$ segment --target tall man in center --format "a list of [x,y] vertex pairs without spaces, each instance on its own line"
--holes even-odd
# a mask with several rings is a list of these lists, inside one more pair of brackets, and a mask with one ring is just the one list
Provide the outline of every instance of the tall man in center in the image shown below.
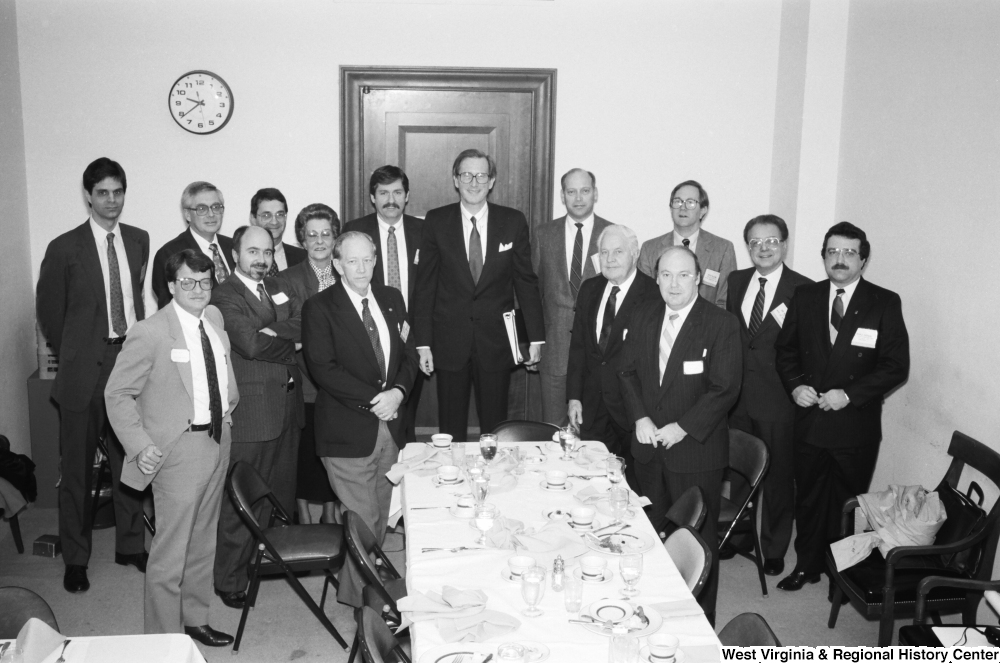
[[545,357],[539,364],[542,392],[542,420],[562,426],[567,418],[567,380],[571,333],[578,296],[583,282],[601,272],[597,261],[598,239],[610,222],[594,214],[594,206],[598,199],[596,179],[591,172],[575,167],[561,178],[561,198],[568,214],[538,227],[532,246],[532,263],[539,280],[547,342]]
[[467,440],[468,404],[471,386],[475,386],[477,410],[481,431],[488,432],[507,417],[509,383],[513,359],[502,314],[513,309],[515,293],[531,346],[527,365],[538,363],[545,335],[538,281],[532,268],[528,226],[521,211],[486,202],[497,176],[495,161],[480,150],[470,149],[459,154],[452,166],[453,181],[461,202],[430,210],[425,217],[421,247],[421,265],[412,303],[415,335],[421,370],[429,375],[436,367],[440,430],[459,440]]

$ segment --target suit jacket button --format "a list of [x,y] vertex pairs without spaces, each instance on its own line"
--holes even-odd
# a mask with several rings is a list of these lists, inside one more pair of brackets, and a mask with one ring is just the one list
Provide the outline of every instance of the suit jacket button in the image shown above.
[[853,380],[854,378],[853,374],[852,376],[851,374],[849,377],[850,380]]
[[662,410],[662,406],[657,406],[656,409],[657,411],[661,411]]
[[607,363],[606,361],[605,361],[603,361],[601,365],[603,366],[608,364]]
[[863,355],[860,351],[857,356],[859,357],[859,358],[863,356]]

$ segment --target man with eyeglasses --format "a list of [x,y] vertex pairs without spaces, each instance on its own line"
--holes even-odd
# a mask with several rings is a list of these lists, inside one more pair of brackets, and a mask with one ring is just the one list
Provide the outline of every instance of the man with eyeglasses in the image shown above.
[[[108,426],[103,392],[123,344],[135,323],[144,318],[143,283],[149,255],[149,239],[147,231],[118,222],[125,203],[126,175],[120,164],[103,156],[87,166],[82,177],[83,191],[91,214],[83,224],[51,240],[41,264],[37,286],[36,307],[38,325],[58,355],[59,369],[51,393],[59,408],[60,432],[59,534],[65,566],[64,589],[73,593],[89,590],[87,568],[91,554],[92,492],[93,465],[98,442]],[[116,527],[115,562],[146,571],[141,495],[119,482],[125,455],[118,440],[109,429],[105,441],[112,471],[112,490]]]
[[249,220],[249,225],[263,228],[271,234],[274,244],[273,260],[267,276],[272,277],[284,270],[301,262],[306,259],[306,250],[283,242],[283,235],[286,227],[288,206],[285,198],[281,191],[275,188],[264,188],[257,191],[251,199],[251,204]]
[[215,284],[221,284],[231,275],[234,265],[232,254],[233,243],[231,239],[220,234],[225,210],[222,192],[210,182],[197,181],[188,185],[182,194],[181,205],[182,215],[189,227],[158,250],[153,259],[152,289],[159,308],[163,308],[172,298],[165,276],[165,264],[171,256],[186,249],[192,249],[213,260]]
[[780,590],[794,591],[820,580],[829,543],[839,538],[841,511],[845,499],[868,492],[882,436],[881,419],[883,397],[908,378],[909,342],[899,295],[861,278],[871,251],[865,231],[848,222],[840,222],[827,231],[821,253],[829,280],[801,286],[796,290],[775,343],[777,369],[786,390],[797,406],[794,424],[794,470],[797,489],[795,510],[797,563],[794,571],[777,585]]
[[[760,535],[764,558],[763,567],[767,575],[779,575],[784,569],[784,557],[791,539],[794,505],[793,436],[795,406],[784,389],[775,367],[774,342],[782,326],[796,288],[813,282],[784,264],[787,249],[788,229],[784,220],[776,215],[766,214],[752,218],[745,226],[743,236],[754,267],[732,272],[729,278],[727,310],[739,318],[743,356],[743,384],[738,402],[729,418],[730,427],[745,431],[763,440],[769,450],[770,464],[762,486],[761,530]],[[747,486],[737,475],[731,475],[733,501],[742,504],[740,494]],[[722,560],[748,549],[744,544],[726,545],[719,555]]]
[[127,461],[122,472],[122,482],[141,491],[151,484],[156,508],[156,534],[152,539],[145,584],[144,633],[186,633],[206,646],[224,646],[233,643],[233,637],[209,627],[209,611],[212,595],[212,566],[215,554],[218,519],[231,447],[232,413],[240,397],[230,358],[230,344],[221,313],[210,302],[214,280],[212,261],[191,248],[170,256],[165,266],[165,277],[174,300],[168,305],[132,328],[108,382],[105,395],[109,419],[125,448]]
[[420,264],[412,305],[417,348],[422,371],[429,376],[436,369],[440,432],[451,434],[456,441],[467,441],[468,406],[471,387],[474,383],[481,432],[488,432],[507,417],[510,374],[515,365],[503,315],[514,308],[515,293],[523,319],[530,348],[525,364],[534,365],[540,360],[545,331],[537,278],[532,268],[527,220],[520,211],[486,202],[498,176],[494,160],[480,150],[468,149],[459,154],[452,165],[453,183],[461,202],[431,210],[426,214],[420,250]]
[[709,211],[709,200],[706,190],[697,181],[689,180],[677,185],[670,194],[670,207],[673,225],[671,232],[644,242],[640,251],[639,270],[654,278],[658,258],[670,246],[684,246],[695,253],[703,270],[699,295],[722,308],[726,307],[729,274],[737,267],[733,243],[706,231],[701,227]]
[[[299,322],[293,318],[290,298],[265,276],[273,263],[273,238],[266,229],[243,225],[234,232],[233,255],[236,265],[233,275],[212,291],[212,303],[221,311],[232,346],[232,364],[242,397],[240,407],[235,411],[230,465],[244,460],[259,472],[287,513],[295,511],[295,485],[299,438],[305,419],[300,372],[295,359],[296,344],[294,339],[299,332]],[[242,609],[245,599],[252,539],[230,500],[224,500],[221,509],[215,567],[215,589],[226,606]]]

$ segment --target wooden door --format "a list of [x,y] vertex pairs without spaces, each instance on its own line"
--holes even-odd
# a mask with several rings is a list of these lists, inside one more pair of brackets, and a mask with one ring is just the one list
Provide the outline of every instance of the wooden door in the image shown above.
[[[367,186],[371,171],[386,164],[397,165],[406,172],[411,185],[406,213],[421,217],[429,210],[458,200],[450,172],[454,158],[464,149],[477,148],[495,158],[499,175],[488,200],[523,211],[531,229],[552,218],[554,105],[555,71],[474,69],[341,67],[342,134],[341,213],[347,221],[372,212]],[[538,376],[527,377],[522,367],[512,377],[509,417],[540,419]],[[437,427],[437,402],[436,387],[433,377],[424,387],[416,423],[420,427]],[[477,426],[474,407],[470,404],[470,426]]]

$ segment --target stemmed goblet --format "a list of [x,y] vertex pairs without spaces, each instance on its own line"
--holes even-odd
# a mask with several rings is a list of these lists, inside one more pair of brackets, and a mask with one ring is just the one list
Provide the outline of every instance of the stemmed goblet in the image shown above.
[[523,572],[521,578],[521,582],[522,597],[528,605],[528,608],[522,611],[522,614],[531,617],[537,617],[544,613],[537,606],[544,594],[546,573],[544,568],[536,566]]
[[622,591],[623,596],[630,598],[635,596],[640,592],[635,587],[642,575],[643,559],[641,554],[625,554],[620,557],[619,565],[622,576],[626,586]]
[[474,517],[475,527],[482,532],[480,539],[476,542],[480,545],[487,545],[486,533],[492,528],[498,515],[498,510],[495,504],[482,503],[475,506]]

